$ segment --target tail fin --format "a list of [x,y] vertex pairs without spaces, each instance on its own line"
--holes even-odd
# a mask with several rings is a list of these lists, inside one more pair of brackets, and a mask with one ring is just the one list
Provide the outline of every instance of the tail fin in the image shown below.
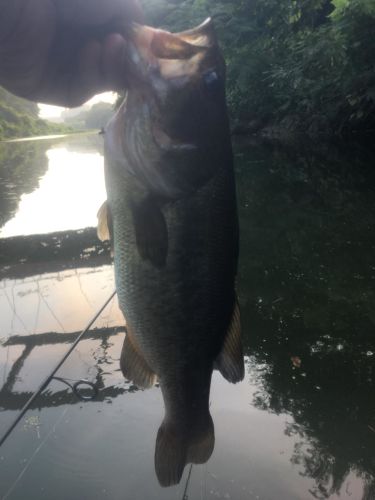
[[187,459],[187,463],[199,464],[203,464],[207,462],[213,453],[215,441],[214,425],[210,414],[208,412],[204,425],[200,421],[198,426],[190,431],[190,435]]
[[179,426],[172,422],[168,423],[164,421],[161,425],[159,429],[156,441],[155,456],[155,471],[161,486],[166,487],[178,484],[180,481],[185,467],[187,463],[202,464],[208,461],[213,451],[215,442],[214,427],[211,416],[208,413],[208,418],[204,418],[204,423],[200,421],[189,427],[183,426]]
[[161,486],[166,487],[177,484],[180,482],[187,459],[187,455],[188,443],[186,433],[177,431],[179,430],[174,425],[163,422],[158,431],[155,450],[155,469],[157,477]]

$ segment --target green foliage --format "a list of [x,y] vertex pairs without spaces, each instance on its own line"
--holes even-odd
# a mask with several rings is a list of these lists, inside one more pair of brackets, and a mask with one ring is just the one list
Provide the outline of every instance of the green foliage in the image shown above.
[[213,16],[228,67],[228,101],[232,118],[237,122],[257,127],[268,125],[280,125],[292,130],[302,128],[313,134],[342,134],[356,130],[374,129],[375,125],[375,27],[375,3],[371,0],[193,0],[154,2],[144,1],[147,23],[176,31],[192,27],[209,15]]
[[92,129],[104,127],[113,114],[113,105],[109,103],[99,102],[100,103],[94,104],[88,112],[85,118],[85,122],[86,128]]
[[375,110],[375,41],[373,35],[375,28],[375,7],[366,1],[356,0],[340,7],[340,11],[332,17],[333,21],[315,30],[299,31],[286,41],[286,52],[284,57],[270,69],[269,77],[277,99],[278,111],[298,114],[298,123],[324,124],[323,132],[328,128],[330,133],[339,133],[370,128],[375,124],[373,114]]
[[113,105],[106,102],[99,102],[89,107],[86,105],[80,108],[65,110],[62,114],[62,118],[66,124],[79,130],[92,129],[99,129],[106,125],[113,114]]
[[0,87],[0,140],[11,138],[16,138],[60,133],[64,133],[70,131],[67,127],[60,125],[50,123],[38,118],[38,107],[36,103],[29,102],[14,96]]

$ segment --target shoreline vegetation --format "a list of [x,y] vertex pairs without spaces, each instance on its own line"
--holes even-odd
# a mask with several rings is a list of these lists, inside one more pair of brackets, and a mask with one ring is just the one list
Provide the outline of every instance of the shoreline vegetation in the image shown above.
[[30,102],[13,95],[0,87],[0,142],[21,139],[44,138],[67,134],[96,133],[104,127],[114,113],[113,105],[107,102],[99,102],[92,105],[86,104],[77,108],[67,109],[62,112],[60,121],[44,120],[39,117],[39,109],[36,103]]
[[196,26],[209,16],[213,17],[227,64],[227,97],[234,134],[266,136],[271,139],[287,140],[300,133],[316,140],[351,137],[358,139],[370,135],[374,136],[375,125],[375,4],[373,0],[252,0],[239,2],[235,0],[143,0],[147,23],[176,32]]
[[38,117],[39,112],[38,105],[15,96],[0,87],[0,141],[11,139],[24,138],[32,136],[40,136],[70,133],[75,132],[72,128],[63,124],[56,124],[42,119]]
[[19,143],[38,141],[48,141],[56,139],[71,137],[83,136],[96,135],[100,132],[98,129],[93,129],[79,130],[71,129],[65,132],[53,133],[48,133],[47,135],[25,136],[21,137],[0,139],[0,144]]

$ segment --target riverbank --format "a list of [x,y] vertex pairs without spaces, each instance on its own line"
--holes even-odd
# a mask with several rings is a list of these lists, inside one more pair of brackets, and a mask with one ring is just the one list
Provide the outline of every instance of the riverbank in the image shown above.
[[72,132],[73,129],[63,124],[56,124],[39,118],[39,109],[36,103],[30,102],[13,95],[0,87],[0,141],[38,135],[59,134]]
[[0,143],[19,143],[36,141],[47,140],[52,140],[61,138],[76,137],[94,135],[98,134],[100,132],[97,130],[89,130],[85,131],[71,131],[66,133],[60,134],[55,134],[35,136],[5,139],[1,140],[0,138]]
[[262,142],[266,141],[282,145],[292,145],[298,148],[300,143],[309,144],[314,144],[319,148],[322,144],[331,145],[343,145],[345,148],[348,143],[358,143],[372,149],[374,143],[375,133],[375,129],[358,130],[346,131],[345,133],[327,127],[327,124],[319,124],[319,121],[306,123],[304,127],[301,121],[301,117],[297,117],[290,115],[280,121],[270,122],[263,122],[254,120],[250,122],[244,122],[234,121],[231,128],[233,140],[237,140],[253,142]]

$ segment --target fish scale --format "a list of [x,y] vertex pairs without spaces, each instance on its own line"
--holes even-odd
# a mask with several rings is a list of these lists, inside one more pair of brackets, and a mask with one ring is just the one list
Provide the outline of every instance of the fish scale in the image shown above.
[[[221,317],[220,312],[231,311],[233,304],[233,286],[236,247],[228,245],[228,240],[236,240],[235,230],[229,220],[226,228],[218,214],[223,211],[222,197],[218,193],[210,197],[211,190],[226,190],[228,185],[233,182],[230,171],[219,171],[217,176],[207,185],[188,199],[170,203],[164,210],[166,216],[169,236],[169,252],[166,267],[160,270],[153,267],[151,263],[143,261],[138,254],[128,197],[135,200],[134,176],[108,174],[108,167],[106,174],[109,202],[114,222],[114,238],[116,281],[120,306],[127,320],[133,327],[138,343],[151,367],[160,376],[168,365],[168,360],[174,350],[177,358],[185,359],[185,348],[195,342],[197,347],[209,349],[215,338],[225,335],[230,317]],[[186,251],[185,239],[195,235],[199,240],[200,234],[207,235],[206,229],[211,226],[211,232],[204,245],[193,254]],[[236,219],[235,205],[225,207],[225,215],[227,219]],[[232,262],[227,279],[222,272]],[[210,224],[215,220],[221,221],[216,227]],[[174,336],[174,344],[170,343],[170,335]],[[207,198],[211,199],[211,205],[207,207]],[[138,195],[141,199],[144,193],[139,190]],[[183,330],[185,334],[174,335]],[[183,229],[187,221],[188,230]],[[201,210],[202,203],[206,209]]]

